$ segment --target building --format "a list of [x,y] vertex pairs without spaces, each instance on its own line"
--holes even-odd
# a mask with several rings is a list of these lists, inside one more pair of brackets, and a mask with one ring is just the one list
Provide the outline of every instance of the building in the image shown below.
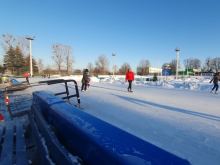
[[162,74],[162,69],[160,68],[156,68],[150,67],[149,70],[149,74],[151,75],[155,74],[160,75]]

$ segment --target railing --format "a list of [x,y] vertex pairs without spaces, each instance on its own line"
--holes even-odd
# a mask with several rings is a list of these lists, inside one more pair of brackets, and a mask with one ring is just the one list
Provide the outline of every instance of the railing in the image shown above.
[[[64,83],[65,87],[65,91],[63,92],[56,93],[54,94],[55,96],[62,95],[67,95],[63,97],[60,98],[69,100],[70,102],[70,98],[76,97],[77,99],[78,107],[80,107],[80,99],[78,87],[77,82],[74,80],[55,79],[55,80],[40,81],[40,82],[29,84],[31,85],[24,84],[20,84],[7,87],[6,87],[0,91],[2,97],[4,98],[6,107],[11,119],[13,119],[13,117],[25,115],[30,109],[30,108],[32,101],[32,96],[30,95],[27,97],[23,97],[27,95],[28,94],[21,94],[17,95],[13,94],[13,92],[19,90],[23,90],[29,87],[32,87],[44,85],[51,85],[55,84]],[[70,83],[68,87],[68,84],[68,83],[73,82],[74,84],[75,94],[70,94],[70,90],[69,92]]]
[[[77,82],[74,80],[68,80],[60,79],[56,79],[54,80],[40,81],[39,84],[43,84],[46,83],[47,85],[51,85],[60,83],[64,83],[65,85],[65,91],[63,92],[55,93],[55,96],[59,95],[63,95],[66,94],[66,96],[61,98],[64,99],[68,99],[68,100],[73,97],[76,97],[77,99],[78,105],[80,105],[80,99],[78,87]],[[75,88],[76,94],[72,95],[71,96],[69,90],[68,86],[68,82],[73,82],[75,86]]]

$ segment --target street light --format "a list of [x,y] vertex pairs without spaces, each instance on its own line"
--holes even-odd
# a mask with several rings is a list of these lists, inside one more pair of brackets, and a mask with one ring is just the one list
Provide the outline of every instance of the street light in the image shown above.
[[186,66],[186,72],[188,78],[188,64],[189,66],[188,62],[188,58],[186,62],[187,63]]
[[33,72],[32,59],[32,46],[31,48],[32,43],[31,45],[32,40],[34,40],[34,37],[26,37],[27,40],[29,40],[29,47],[30,61],[30,76],[32,77],[33,76]]
[[[115,68],[114,59],[113,62],[113,79],[115,76],[114,77],[115,72]],[[116,54],[113,53],[112,54],[113,60],[116,55]]]
[[175,49],[176,55],[176,80],[178,78],[178,74],[179,62],[179,55],[180,49],[178,48]]

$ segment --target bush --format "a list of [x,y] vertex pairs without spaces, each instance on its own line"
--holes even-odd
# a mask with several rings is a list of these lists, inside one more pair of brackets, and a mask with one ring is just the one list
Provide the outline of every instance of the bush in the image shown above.
[[158,80],[156,72],[153,77],[153,78],[154,83],[155,81],[159,81]]

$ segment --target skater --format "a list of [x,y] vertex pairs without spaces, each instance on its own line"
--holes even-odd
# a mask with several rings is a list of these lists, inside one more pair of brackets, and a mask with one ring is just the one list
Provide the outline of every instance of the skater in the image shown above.
[[215,93],[216,95],[219,87],[218,82],[218,75],[219,74],[215,73],[211,81],[209,82],[212,83],[213,81],[213,85],[214,85],[211,91],[212,93],[215,89]]
[[29,79],[30,73],[26,72],[22,75],[26,78],[26,81],[29,86],[30,84]]
[[82,82],[81,91],[86,91],[88,86],[89,86],[90,79],[89,74],[89,70],[88,69],[84,69],[83,72]]
[[128,69],[127,73],[126,74],[126,83],[128,80],[129,85],[128,88],[128,92],[133,92],[132,89],[132,82],[134,79],[134,73],[130,70],[132,69]]

